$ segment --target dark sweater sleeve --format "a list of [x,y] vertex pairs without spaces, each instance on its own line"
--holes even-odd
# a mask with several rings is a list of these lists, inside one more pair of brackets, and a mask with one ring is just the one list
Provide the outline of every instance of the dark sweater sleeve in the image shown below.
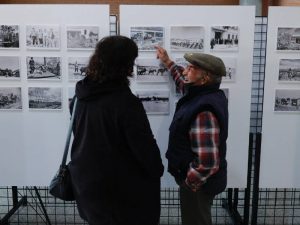
[[125,107],[124,113],[122,116],[122,122],[125,134],[125,137],[129,147],[134,157],[138,162],[143,169],[152,177],[161,177],[163,173],[164,167],[163,168],[160,152],[151,130],[149,122],[142,104],[138,99],[133,99],[127,107]]

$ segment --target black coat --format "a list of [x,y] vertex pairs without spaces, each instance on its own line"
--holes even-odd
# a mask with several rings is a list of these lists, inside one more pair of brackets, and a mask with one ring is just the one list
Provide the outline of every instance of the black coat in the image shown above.
[[98,84],[86,78],[76,84],[76,95],[78,99],[74,127],[74,139],[71,152],[71,160],[70,169],[76,200],[80,215],[92,225],[124,225],[155,225],[159,223],[160,209],[160,178],[163,173],[163,167],[159,150],[153,135],[143,106],[137,97],[133,95],[127,85],[107,84]]

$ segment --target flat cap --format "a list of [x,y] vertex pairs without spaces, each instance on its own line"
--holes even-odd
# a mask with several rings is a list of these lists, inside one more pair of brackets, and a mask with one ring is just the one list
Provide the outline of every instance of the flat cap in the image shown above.
[[184,56],[184,57],[188,62],[212,73],[217,76],[226,76],[226,71],[224,63],[220,58],[209,54],[201,53],[186,53]]

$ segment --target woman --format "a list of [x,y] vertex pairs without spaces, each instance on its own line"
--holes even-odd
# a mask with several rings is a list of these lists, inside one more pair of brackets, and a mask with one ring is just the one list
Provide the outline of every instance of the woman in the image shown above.
[[163,173],[163,167],[158,147],[151,131],[147,117],[141,102],[131,93],[128,77],[132,76],[134,62],[138,54],[137,46],[131,39],[121,36],[110,36],[102,39],[97,45],[88,65],[86,78],[76,84],[76,95],[78,99],[74,125],[74,139],[72,147],[70,169],[76,201],[81,217],[92,225],[158,225],[160,212],[160,178]]

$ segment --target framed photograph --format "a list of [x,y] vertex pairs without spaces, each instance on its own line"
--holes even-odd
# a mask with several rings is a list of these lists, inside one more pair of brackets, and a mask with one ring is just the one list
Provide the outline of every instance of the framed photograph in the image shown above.
[[204,49],[204,28],[200,26],[172,26],[170,29],[170,47],[171,51],[185,51],[183,52],[192,51],[203,51]]
[[300,112],[300,89],[278,89],[276,90],[275,91],[275,98],[274,111],[283,112]]
[[82,79],[85,77],[87,68],[89,61],[89,57],[69,57],[68,60],[68,76],[70,81],[77,81]]
[[226,76],[223,76],[222,78],[222,82],[235,82],[236,76],[236,70],[237,62],[236,58],[230,57],[221,57],[225,65],[226,71]]
[[239,30],[238,26],[212,26],[211,29],[210,49],[212,51],[238,51],[239,37]]
[[142,51],[155,51],[154,45],[155,46],[159,46],[164,47],[164,42],[165,38],[164,29],[163,27],[149,27],[143,26],[145,27],[130,27],[130,37],[137,45],[139,50]]
[[67,47],[68,49],[81,50],[94,50],[98,41],[99,41],[99,27],[97,26],[67,26]]
[[136,90],[136,95],[141,101],[147,114],[169,114],[169,91],[167,90],[138,90],[137,92]]
[[29,86],[28,91],[29,109],[36,110],[61,110],[62,108],[62,88],[56,87],[30,87]]
[[19,26],[17,25],[2,25],[4,24],[0,25],[0,49],[3,48],[7,49],[14,48],[19,48]]
[[60,27],[57,25],[27,25],[26,28],[26,45],[28,49],[32,49],[51,50],[59,50],[60,48],[60,39],[61,41],[60,32]]
[[0,87],[0,110],[21,110],[22,108],[22,100],[21,91],[21,87]]
[[168,70],[159,60],[152,58],[140,58],[136,60],[136,81],[139,82],[168,82],[169,80],[169,74]]
[[288,82],[293,83],[300,82],[300,59],[280,59],[279,64],[279,72],[278,81],[281,82]]
[[3,80],[20,80],[20,61],[18,56],[0,56],[0,79]]
[[60,57],[35,57],[29,56],[26,58],[27,74],[27,79],[30,80],[61,80],[61,61]]
[[300,28],[286,28],[280,27],[278,28],[277,37],[277,50],[290,51],[299,51],[300,49]]
[[75,94],[75,87],[68,87],[68,104],[70,105],[71,102]]

